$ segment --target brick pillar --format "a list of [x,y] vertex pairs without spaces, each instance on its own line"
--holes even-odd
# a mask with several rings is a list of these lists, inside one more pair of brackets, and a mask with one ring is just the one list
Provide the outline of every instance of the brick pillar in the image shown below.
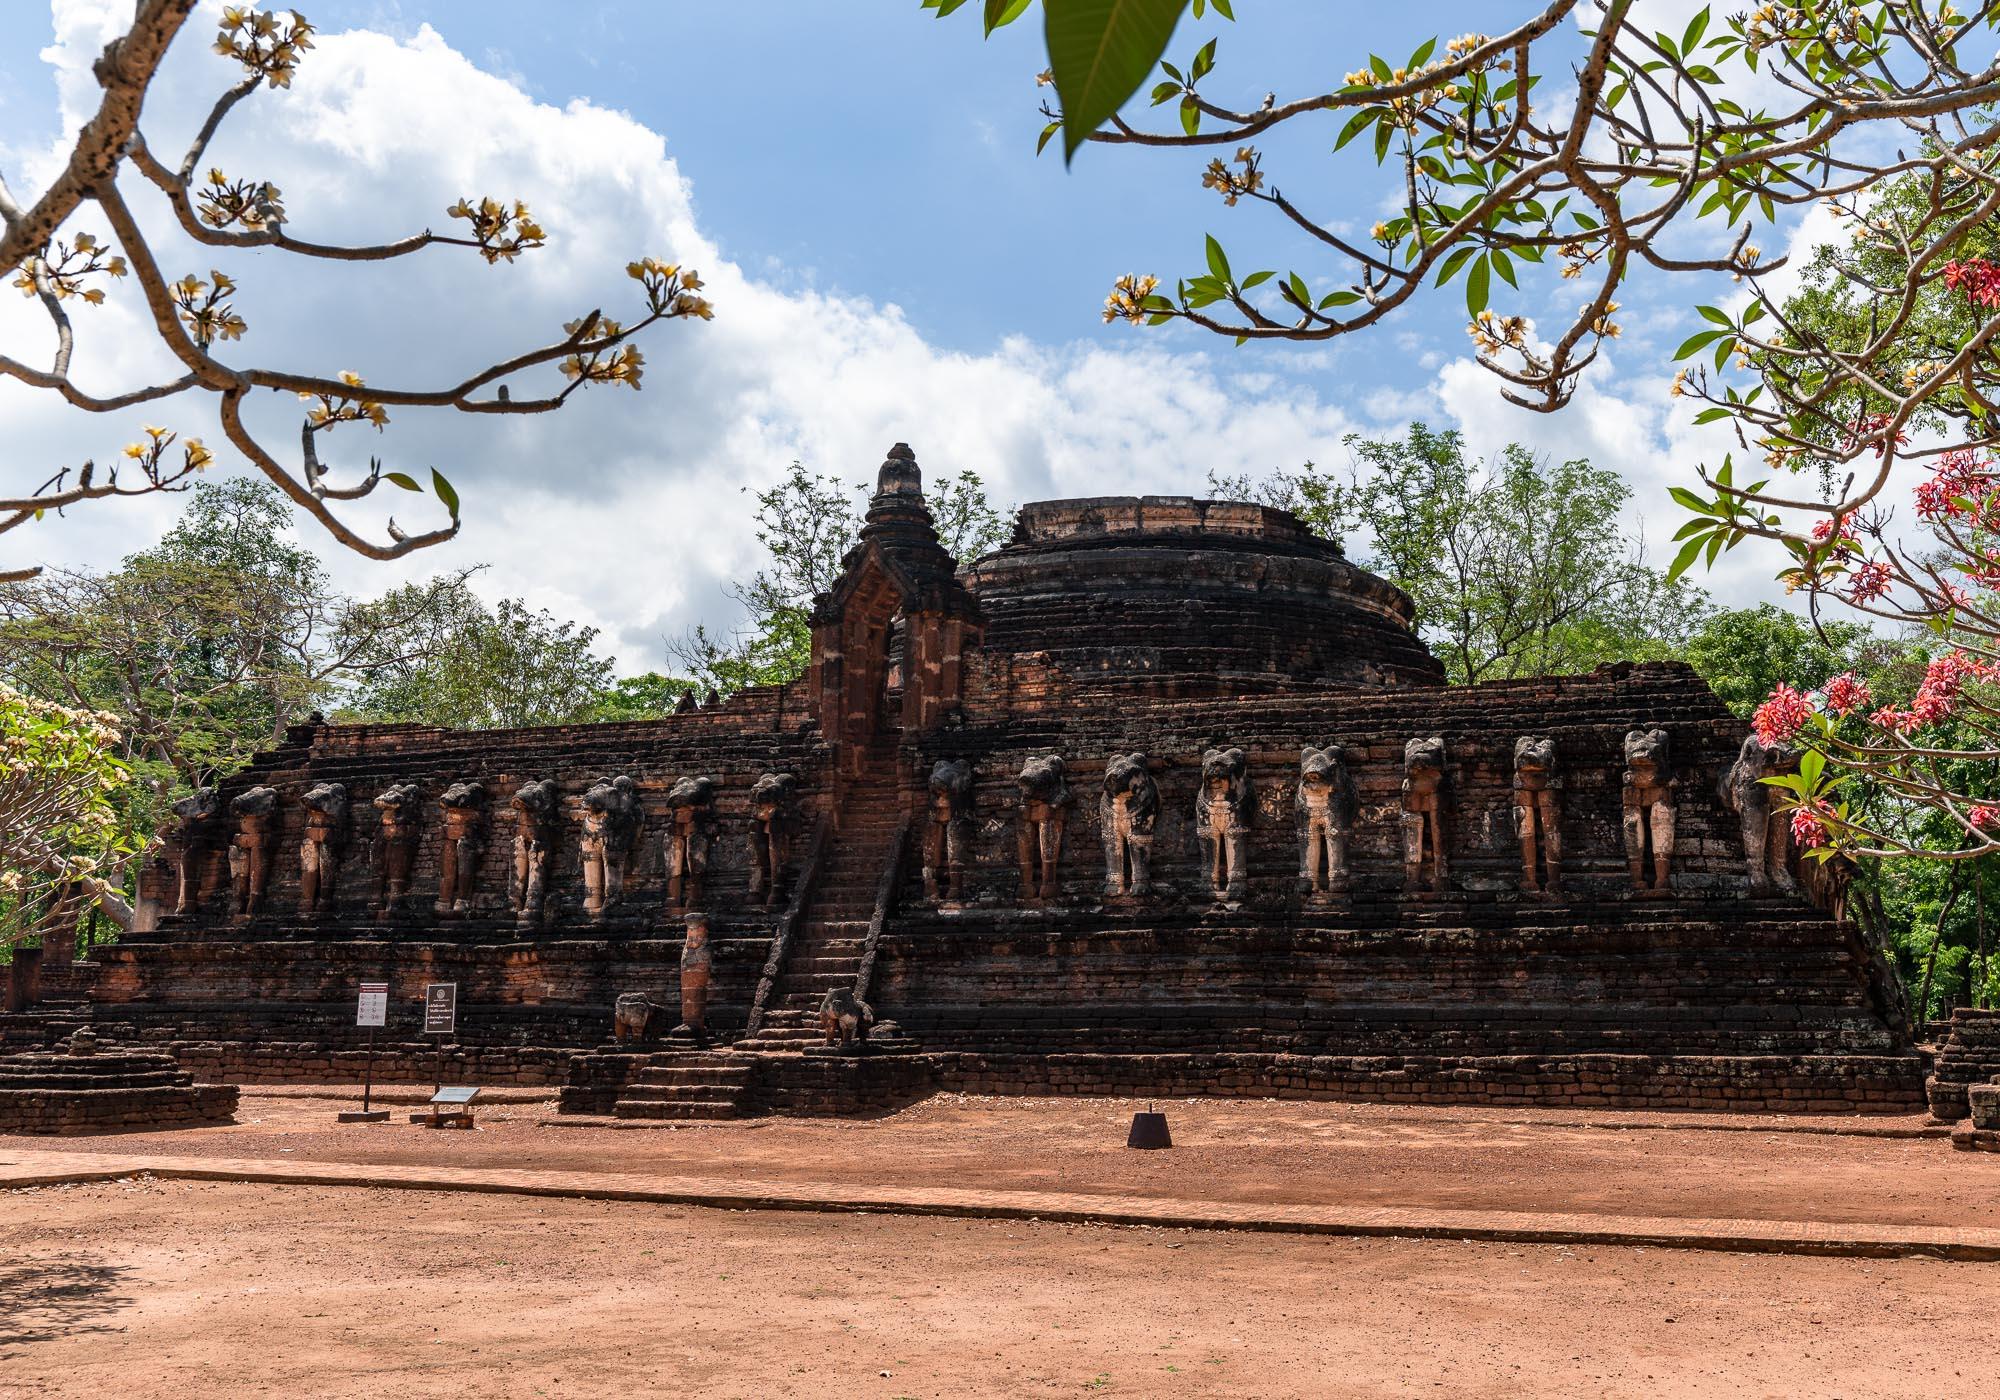
[[43,953],[42,948],[17,947],[13,951],[6,984],[5,1010],[9,1012],[27,1011],[40,1000],[39,975]]

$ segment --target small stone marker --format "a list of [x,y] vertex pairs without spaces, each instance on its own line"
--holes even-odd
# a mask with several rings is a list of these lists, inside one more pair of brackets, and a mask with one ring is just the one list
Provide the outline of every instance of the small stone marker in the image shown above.
[[1173,1146],[1165,1113],[1150,1109],[1134,1113],[1127,1144],[1129,1149],[1165,1149]]

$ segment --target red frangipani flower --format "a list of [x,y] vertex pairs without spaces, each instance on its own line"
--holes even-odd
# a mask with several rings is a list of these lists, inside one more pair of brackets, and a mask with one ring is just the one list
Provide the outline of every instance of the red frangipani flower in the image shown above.
[[1757,734],[1766,744],[1777,745],[1789,742],[1815,711],[1805,696],[1786,683],[1780,682],[1770,696],[1753,714],[1752,723]]

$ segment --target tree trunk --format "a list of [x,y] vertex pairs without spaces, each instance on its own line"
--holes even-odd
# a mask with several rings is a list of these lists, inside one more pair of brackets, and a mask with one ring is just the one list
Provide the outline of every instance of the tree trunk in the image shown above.
[[1926,959],[1922,986],[1915,1014],[1920,1024],[1929,1021],[1929,999],[1937,953],[1945,923],[1961,892],[1957,884],[1958,868],[1954,865],[1949,877],[1950,883],[1936,922],[1933,939]]

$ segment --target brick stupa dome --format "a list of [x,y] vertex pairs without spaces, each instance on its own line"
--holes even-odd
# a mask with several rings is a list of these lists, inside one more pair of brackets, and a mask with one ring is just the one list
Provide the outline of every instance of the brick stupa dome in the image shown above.
[[1198,687],[1204,677],[1260,689],[1318,684],[1388,686],[1438,684],[1443,668],[1414,634],[1412,600],[1389,582],[1349,563],[1334,544],[1313,534],[1290,512],[1251,503],[1163,496],[1089,498],[1031,503],[1020,511],[1011,543],[969,565],[961,576],[986,618],[986,653],[1046,654],[1052,663],[1073,671]]

